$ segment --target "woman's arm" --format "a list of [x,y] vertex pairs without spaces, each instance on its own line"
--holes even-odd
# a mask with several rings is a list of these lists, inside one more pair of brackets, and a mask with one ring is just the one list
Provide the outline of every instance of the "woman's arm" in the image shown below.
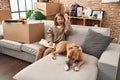
[[70,21],[69,16],[66,12],[64,15],[65,21],[65,31],[64,31],[66,35],[70,33],[72,29]]

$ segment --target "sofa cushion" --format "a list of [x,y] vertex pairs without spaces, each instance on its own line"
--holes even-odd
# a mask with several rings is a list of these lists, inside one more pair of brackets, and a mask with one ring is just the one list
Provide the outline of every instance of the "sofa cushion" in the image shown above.
[[86,37],[87,33],[89,29],[89,28],[95,31],[104,35],[109,36],[110,34],[110,29],[108,28],[102,28],[98,27],[98,28],[93,27],[89,27],[85,26],[86,27],[82,26],[72,25],[73,30],[72,30],[71,34],[67,37],[67,40],[74,42],[78,44],[82,45]]
[[41,20],[44,24],[45,28],[44,31],[45,33],[43,34],[46,34],[47,30],[54,25],[54,21],[52,20]]
[[13,77],[16,80],[96,80],[97,76],[98,69],[97,68],[97,63],[98,59],[93,56],[87,54],[83,54],[84,60],[85,58],[85,63],[81,66],[80,71],[76,72],[73,70],[73,66],[70,70],[71,71],[66,71],[64,70],[65,62],[65,57],[62,55],[58,55],[56,56],[56,60],[54,60],[51,58],[51,54],[48,55],[44,57],[40,60],[39,60],[31,65],[22,70],[17,74]]
[[100,58],[101,55],[105,49],[106,49],[113,39],[114,38],[112,38],[109,36],[105,36],[90,29],[89,29],[85,40],[81,46],[83,50],[83,52],[84,52],[88,54],[92,55],[98,58]]
[[15,50],[20,51],[21,51],[21,48],[22,44],[18,42],[13,41],[4,39],[1,39],[0,41],[0,45],[3,47]]
[[36,43],[28,44],[23,44],[21,48],[22,51],[35,55],[36,54],[39,47],[39,46],[38,42],[34,42]]

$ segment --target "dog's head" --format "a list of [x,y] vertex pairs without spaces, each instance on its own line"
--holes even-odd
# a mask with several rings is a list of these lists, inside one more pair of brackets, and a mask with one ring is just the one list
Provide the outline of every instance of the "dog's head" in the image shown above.
[[81,49],[79,45],[74,45],[76,46],[69,47],[67,51],[67,53],[66,64],[69,66],[71,66],[75,61],[80,59],[80,57]]

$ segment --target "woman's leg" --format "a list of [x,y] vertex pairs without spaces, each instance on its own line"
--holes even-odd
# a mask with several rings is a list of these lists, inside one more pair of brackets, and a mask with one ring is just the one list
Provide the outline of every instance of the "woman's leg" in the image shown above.
[[35,60],[36,61],[42,58],[43,56],[43,54],[46,49],[47,48],[41,45],[40,46],[38,52],[37,51]]
[[54,51],[54,49],[52,48],[47,48],[44,53],[43,56],[43,57]]

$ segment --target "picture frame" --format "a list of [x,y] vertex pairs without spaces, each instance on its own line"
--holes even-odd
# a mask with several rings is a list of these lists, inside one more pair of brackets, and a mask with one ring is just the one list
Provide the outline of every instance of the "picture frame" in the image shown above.
[[77,16],[81,16],[83,11],[83,7],[81,6],[79,7],[77,7]]
[[92,13],[92,9],[88,8],[90,7],[85,7],[84,9],[83,7],[83,12],[84,12],[86,17],[90,17]]
[[102,10],[92,10],[92,15],[90,16],[95,17],[98,19],[102,19],[104,14],[104,11]]

